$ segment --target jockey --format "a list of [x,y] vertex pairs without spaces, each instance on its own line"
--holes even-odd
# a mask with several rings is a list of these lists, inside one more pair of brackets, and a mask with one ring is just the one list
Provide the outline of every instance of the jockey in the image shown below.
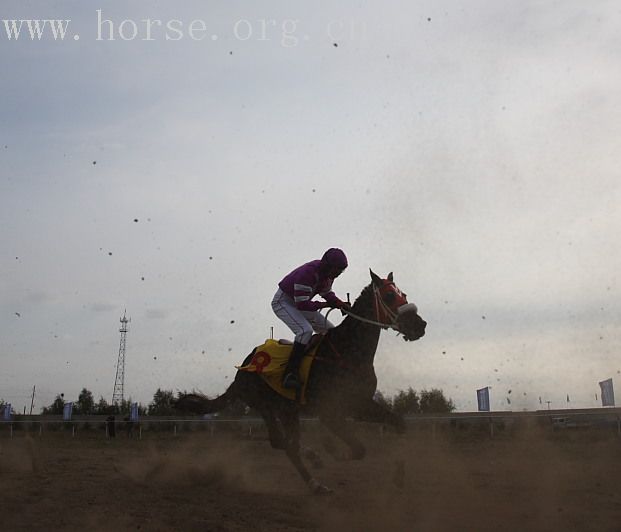
[[[320,314],[319,310],[326,307],[344,309],[350,309],[350,304],[339,299],[332,290],[332,284],[335,278],[339,276],[348,265],[347,259],[344,252],[337,248],[330,248],[324,254],[320,260],[313,260],[295,269],[282,279],[271,303],[274,313],[296,334],[292,352],[283,377],[283,387],[298,389],[302,386],[298,373],[300,364],[306,348],[314,332],[325,333],[330,328],[335,326]],[[311,301],[316,294],[326,301]]]

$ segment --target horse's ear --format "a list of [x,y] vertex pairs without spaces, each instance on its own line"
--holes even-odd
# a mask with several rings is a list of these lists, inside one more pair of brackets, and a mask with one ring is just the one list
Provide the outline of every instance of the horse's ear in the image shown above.
[[381,278],[377,275],[370,269],[369,268],[370,274],[374,285],[381,286],[382,282]]
[[392,283],[393,281],[393,272],[390,272],[387,277],[387,280]]

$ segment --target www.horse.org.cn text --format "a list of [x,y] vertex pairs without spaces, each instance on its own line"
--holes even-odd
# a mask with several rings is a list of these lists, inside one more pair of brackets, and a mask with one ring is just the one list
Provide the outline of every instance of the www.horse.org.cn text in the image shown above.
[[[286,48],[296,47],[307,42],[328,40],[336,45],[341,42],[363,40],[367,28],[364,22],[352,20],[330,20],[310,28],[305,26],[304,21],[293,18],[276,19],[267,17],[255,19],[239,19],[223,24],[221,20],[217,26],[199,18],[189,20],[148,18],[133,19],[108,16],[99,8],[96,12],[95,27],[91,26],[88,31],[96,41],[110,42],[121,41],[177,41],[214,42],[218,41],[257,42],[275,43]],[[73,28],[72,19],[1,19],[5,31],[0,33],[0,37],[10,41],[26,40],[35,41],[79,41],[81,33],[69,31]],[[81,30],[85,29],[81,23]]]

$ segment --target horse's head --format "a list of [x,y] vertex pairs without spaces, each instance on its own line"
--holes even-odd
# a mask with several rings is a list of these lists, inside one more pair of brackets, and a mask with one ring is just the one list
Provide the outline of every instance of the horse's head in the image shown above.
[[414,341],[424,336],[427,323],[419,316],[416,304],[407,302],[407,295],[404,293],[394,284],[392,271],[384,280],[370,270],[375,300],[375,311],[377,321],[400,332],[406,341]]

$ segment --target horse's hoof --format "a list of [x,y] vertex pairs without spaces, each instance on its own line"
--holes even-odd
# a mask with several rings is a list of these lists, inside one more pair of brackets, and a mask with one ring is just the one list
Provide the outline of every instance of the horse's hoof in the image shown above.
[[366,455],[366,448],[362,447],[349,448],[342,450],[335,455],[335,459],[338,461],[343,461],[362,460]]
[[313,469],[323,469],[324,465],[322,460],[320,459],[316,459],[318,460],[311,461],[311,465]]
[[301,453],[302,457],[310,462],[312,467],[315,469],[319,469],[323,467],[323,462],[321,458],[318,453],[313,450],[309,448],[302,448]]
[[308,482],[308,485],[312,493],[316,495],[325,495],[332,494],[333,490],[322,484],[312,477]]
[[348,448],[346,449],[341,449],[334,452],[332,456],[337,461],[351,461],[352,459],[352,454],[351,450]]
[[405,484],[405,460],[396,460],[394,464],[393,483],[396,487],[402,489]]
[[366,455],[366,450],[364,447],[360,447],[353,450],[352,451],[352,459],[355,460],[363,460]]

